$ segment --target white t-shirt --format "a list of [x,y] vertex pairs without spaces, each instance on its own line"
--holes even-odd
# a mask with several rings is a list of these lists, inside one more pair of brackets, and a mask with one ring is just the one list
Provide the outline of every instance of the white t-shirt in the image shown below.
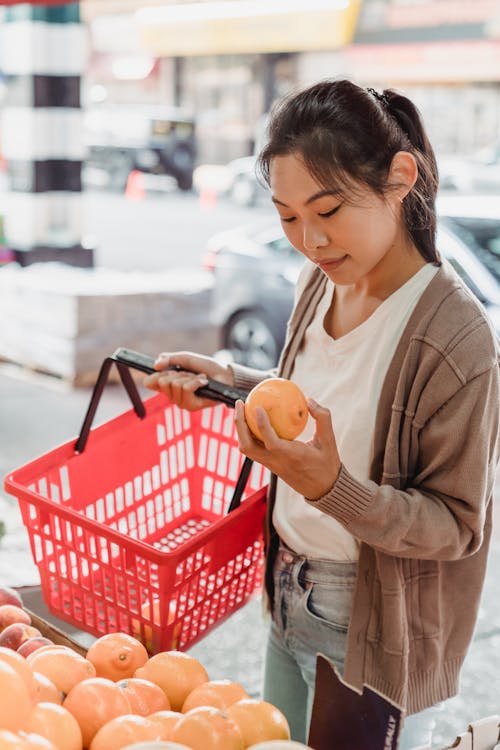
[[[331,410],[333,427],[340,457],[347,470],[359,481],[368,480],[372,453],[372,441],[377,407],[382,386],[387,370],[403,331],[413,310],[425,288],[438,270],[437,266],[428,263],[381,304],[362,324],[338,339],[333,339],[324,329],[324,318],[330,307],[334,288],[333,282],[328,281],[325,293],[305,334],[304,341],[295,361],[291,379],[299,385],[305,394]],[[296,552],[310,557],[343,561],[355,561],[358,557],[358,542],[339,522],[305,502],[303,496],[296,492],[282,481],[278,480],[273,519],[274,526],[285,543]],[[315,424],[311,416],[299,440],[308,440],[313,436]]]

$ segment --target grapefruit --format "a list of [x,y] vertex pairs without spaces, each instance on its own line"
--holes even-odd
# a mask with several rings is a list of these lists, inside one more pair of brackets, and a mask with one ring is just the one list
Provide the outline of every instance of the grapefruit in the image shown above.
[[289,440],[293,440],[301,434],[307,424],[309,412],[306,399],[300,388],[292,381],[282,378],[269,378],[258,383],[249,393],[244,405],[245,419],[250,430],[257,439],[264,441],[257,424],[255,409],[260,406],[264,408],[268,415],[271,425],[279,437]]

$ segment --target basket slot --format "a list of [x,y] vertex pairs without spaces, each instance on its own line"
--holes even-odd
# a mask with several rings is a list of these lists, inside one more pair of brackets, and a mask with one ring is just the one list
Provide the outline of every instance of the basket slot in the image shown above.
[[198,597],[191,595],[191,600],[195,600],[194,606],[188,606],[179,631],[179,647],[184,648],[191,645],[205,635],[214,625],[218,624],[235,612],[246,602],[251,595],[260,590],[262,583],[262,559],[263,551],[262,544],[258,544],[245,551],[245,558],[253,557],[253,564],[242,570],[236,561],[234,566],[221,567],[215,574],[199,579]]

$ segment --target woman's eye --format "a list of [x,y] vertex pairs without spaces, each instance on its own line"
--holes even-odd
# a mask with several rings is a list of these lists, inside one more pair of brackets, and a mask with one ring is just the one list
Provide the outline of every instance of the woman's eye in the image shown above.
[[295,222],[295,217],[280,217],[281,222],[286,223],[292,223],[294,220]]
[[326,212],[320,213],[319,212],[319,216],[324,217],[322,218],[327,218],[331,216],[336,213],[339,209],[341,204],[339,204],[339,205]]

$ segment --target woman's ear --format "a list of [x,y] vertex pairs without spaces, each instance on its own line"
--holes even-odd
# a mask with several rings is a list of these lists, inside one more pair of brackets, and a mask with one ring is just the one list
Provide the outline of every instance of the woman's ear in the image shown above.
[[392,161],[389,172],[389,183],[394,187],[394,193],[398,196],[399,200],[403,200],[410,191],[418,178],[418,168],[414,155],[406,151],[400,151],[395,154]]

